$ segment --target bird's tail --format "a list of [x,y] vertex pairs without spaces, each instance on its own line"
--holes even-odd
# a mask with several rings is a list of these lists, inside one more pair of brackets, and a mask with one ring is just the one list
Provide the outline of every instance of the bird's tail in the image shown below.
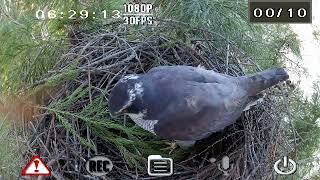
[[287,80],[289,77],[288,73],[282,68],[271,68],[247,77],[246,76],[245,81],[247,88],[248,92],[250,96],[254,96],[256,95],[262,91],[270,87],[279,83],[279,82]]

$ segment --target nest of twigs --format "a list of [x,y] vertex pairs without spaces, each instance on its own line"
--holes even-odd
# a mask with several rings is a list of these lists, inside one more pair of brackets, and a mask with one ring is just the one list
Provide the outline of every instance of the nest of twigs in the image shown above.
[[[230,42],[210,32],[198,29],[193,31],[206,34],[205,38],[193,39],[187,42],[183,42],[176,38],[170,37],[164,32],[167,27],[174,28],[171,24],[159,24],[155,29],[139,31],[129,30],[120,25],[110,25],[107,30],[100,30],[94,33],[76,32],[70,30],[71,44],[70,50],[60,58],[54,69],[39,84],[59,87],[57,92],[48,103],[48,107],[44,109],[44,116],[31,124],[33,133],[28,144],[27,160],[33,154],[38,154],[52,170],[52,175],[58,179],[62,177],[73,179],[106,179],[106,177],[95,177],[89,174],[85,168],[86,160],[96,155],[102,155],[111,159],[114,165],[113,170],[106,176],[112,179],[158,179],[154,177],[149,177],[147,173],[147,157],[152,153],[159,153],[159,149],[163,156],[174,157],[174,174],[167,179],[272,179],[273,164],[282,154],[293,150],[283,137],[285,132],[280,124],[283,114],[284,108],[278,96],[266,90],[264,101],[243,113],[236,123],[228,127],[222,132],[212,134],[209,138],[199,141],[192,149],[185,151],[178,148],[170,152],[166,143],[170,141],[156,137],[138,127],[127,117],[111,118],[108,109],[108,95],[114,84],[122,77],[127,74],[146,72],[153,67],[164,65],[185,65],[196,66],[200,65],[210,70],[235,76],[245,75],[245,71],[259,71],[259,67],[239,49]],[[229,176],[225,176],[218,166],[223,156],[229,156],[232,169],[228,171]]]

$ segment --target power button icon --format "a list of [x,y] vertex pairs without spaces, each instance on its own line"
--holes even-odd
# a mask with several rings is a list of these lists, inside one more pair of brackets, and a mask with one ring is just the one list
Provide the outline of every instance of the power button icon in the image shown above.
[[283,158],[278,160],[279,161],[276,161],[274,165],[274,169],[278,174],[285,175],[289,175],[295,173],[296,169],[297,171],[297,166],[295,162],[295,161],[291,160],[293,159],[288,158],[288,156],[284,156]]

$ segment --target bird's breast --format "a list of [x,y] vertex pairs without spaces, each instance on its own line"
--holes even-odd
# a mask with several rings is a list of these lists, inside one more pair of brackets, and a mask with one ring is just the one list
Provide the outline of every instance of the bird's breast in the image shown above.
[[158,120],[150,120],[144,119],[144,114],[142,113],[135,114],[131,113],[128,113],[128,115],[137,125],[146,130],[155,134],[154,130],[154,126],[158,123]]

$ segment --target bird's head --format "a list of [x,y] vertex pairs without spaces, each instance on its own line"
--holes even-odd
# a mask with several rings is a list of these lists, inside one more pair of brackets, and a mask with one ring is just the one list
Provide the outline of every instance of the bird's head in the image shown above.
[[139,111],[137,109],[137,104],[139,104],[139,99],[140,101],[143,94],[143,88],[142,83],[139,78],[142,76],[138,75],[128,75],[119,80],[112,90],[109,99],[109,109],[112,115],[116,115],[122,113],[135,113],[135,111]]

